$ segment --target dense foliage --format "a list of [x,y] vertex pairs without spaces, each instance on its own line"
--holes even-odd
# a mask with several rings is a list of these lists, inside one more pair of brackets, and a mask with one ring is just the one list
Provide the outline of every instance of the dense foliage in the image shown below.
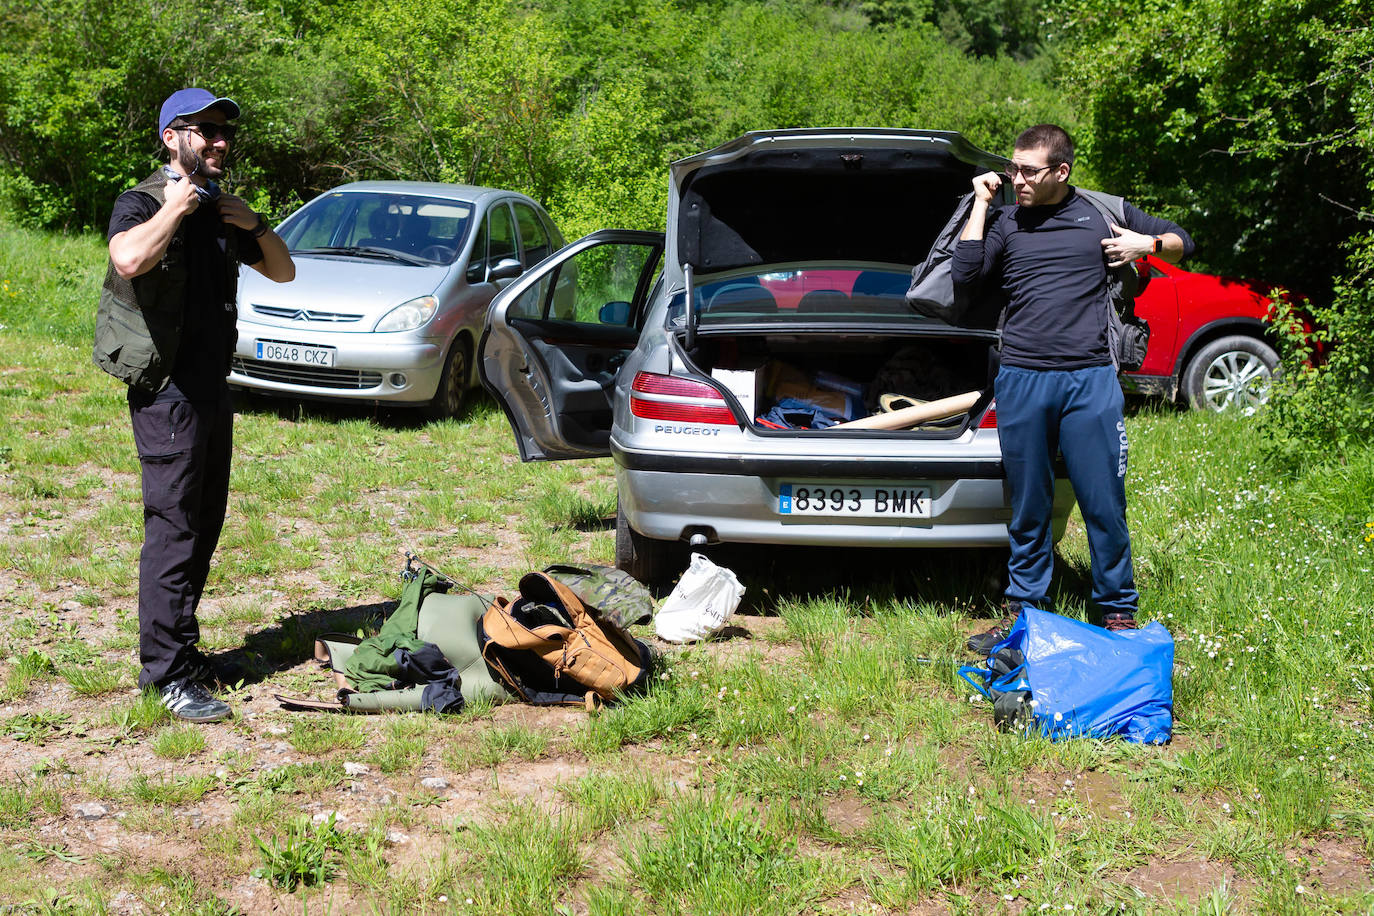
[[1163,0],[1125,7],[1107,0],[1065,0],[1051,29],[1064,42],[1066,81],[1082,100],[1086,126],[1083,148],[1107,187],[1179,220],[1199,241],[1199,261],[1226,274],[1264,278],[1309,297],[1308,311],[1332,346],[1329,362],[1317,372],[1305,366],[1305,347],[1289,348],[1287,398],[1267,419],[1278,452],[1323,455],[1353,439],[1371,439],[1374,410],[1374,300],[1367,289],[1374,270],[1374,9],[1364,0]]
[[[258,205],[280,211],[345,179],[399,177],[491,184],[524,190],[545,202],[572,235],[605,225],[661,225],[668,162],[755,128],[816,125],[901,124],[963,130],[977,143],[1002,150],[1026,120],[1073,120],[1072,112],[1035,69],[1001,56],[970,57],[941,34],[968,33],[963,13],[923,6],[912,15],[890,16],[877,7],[845,9],[813,3],[676,3],[669,0],[590,0],[526,5],[508,0],[390,0],[317,6],[230,0],[213,8],[214,28],[196,28],[208,11],[178,1],[0,0],[0,206],[32,226],[100,228],[114,195],[154,164],[158,147],[152,126],[161,98],[182,84],[200,84],[241,101],[247,133],[237,148],[232,185]],[[963,47],[988,52],[1029,47],[1033,39],[989,33]]]

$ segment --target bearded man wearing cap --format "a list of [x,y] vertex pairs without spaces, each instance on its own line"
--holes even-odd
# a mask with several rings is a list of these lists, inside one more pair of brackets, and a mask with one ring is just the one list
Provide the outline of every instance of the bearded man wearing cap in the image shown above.
[[109,263],[98,310],[94,357],[99,366],[128,385],[128,402],[142,473],[145,536],[139,566],[140,687],[157,690],[166,708],[184,721],[213,722],[229,717],[230,706],[209,692],[206,686],[224,675],[198,648],[199,630],[196,613],[227,508],[232,438],[232,411],[226,379],[236,338],[236,295],[239,263],[247,264],[275,282],[292,281],[296,270],[285,245],[260,214],[218,187],[235,134],[239,105],[198,87],[173,92],[161,107],[157,130],[170,162],[116,199],[108,229]]

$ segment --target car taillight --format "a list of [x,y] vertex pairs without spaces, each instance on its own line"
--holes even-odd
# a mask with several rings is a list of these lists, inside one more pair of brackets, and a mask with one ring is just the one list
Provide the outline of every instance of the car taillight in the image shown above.
[[646,419],[718,425],[738,425],[738,421],[729,407],[724,402],[724,397],[719,391],[707,384],[677,377],[644,372],[638,372],[633,380],[630,401],[631,414]]
[[995,402],[992,402],[979,421],[978,428],[983,429],[993,429],[997,428],[997,419]]

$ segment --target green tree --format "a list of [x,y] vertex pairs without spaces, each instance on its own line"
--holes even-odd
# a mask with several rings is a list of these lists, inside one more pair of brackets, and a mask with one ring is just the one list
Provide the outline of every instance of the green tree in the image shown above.
[[607,227],[642,229],[663,228],[667,202],[667,163],[658,144],[660,127],[667,115],[655,105],[641,78],[631,74],[620,81],[603,84],[598,91],[583,99],[576,115],[565,120],[559,134],[561,182],[550,205],[570,239]]
[[147,0],[41,0],[0,0],[0,175],[0,205],[31,224],[66,228],[101,227],[115,195],[154,168],[161,147],[156,135],[156,115],[165,96],[184,85],[204,85],[220,93],[239,96],[251,114],[251,91],[264,56],[271,53],[273,37],[258,13],[239,0],[227,0],[214,8],[214,29],[196,27],[206,19],[205,7],[182,0],[166,0],[155,5]]
[[350,62],[343,97],[352,100],[357,127],[348,160],[340,165],[346,175],[496,184],[526,190],[541,197],[548,193],[553,129],[558,120],[553,90],[557,70],[554,38],[538,11],[520,11],[505,0],[381,0],[342,9],[329,40],[334,53]]
[[1371,158],[1367,122],[1362,140],[1356,101],[1370,96],[1368,68],[1346,57],[1368,32],[1369,5],[1351,0],[1159,0],[1129,9],[1103,0],[1069,0],[1055,26],[1070,50],[1063,54],[1067,84],[1080,95],[1088,124],[1081,150],[1109,189],[1178,219],[1200,243],[1198,261],[1226,273],[1256,275],[1323,298],[1344,266],[1343,243],[1360,229],[1359,211],[1370,211]]
[[1266,422],[1279,453],[1329,455],[1331,446],[1374,435],[1370,419],[1374,401],[1374,301],[1368,291],[1374,268],[1374,114],[1374,11],[1365,0],[1156,0],[1129,11],[1105,0],[1066,0],[1055,26],[1072,50],[1064,55],[1068,82],[1082,98],[1089,124],[1083,148],[1108,187],[1177,218],[1199,242],[1199,261],[1223,272],[1261,277],[1305,293],[1333,352],[1324,367],[1306,368],[1299,348],[1289,356],[1286,394]]

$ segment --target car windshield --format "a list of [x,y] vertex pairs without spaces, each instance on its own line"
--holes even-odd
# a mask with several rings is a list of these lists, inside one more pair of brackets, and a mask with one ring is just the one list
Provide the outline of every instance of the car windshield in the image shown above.
[[459,256],[472,221],[473,206],[467,202],[412,194],[358,191],[330,193],[312,202],[294,214],[282,228],[283,237],[293,254],[351,256],[413,264],[452,264]]
[[[811,265],[780,269],[773,265],[765,272],[737,274],[695,285],[695,298],[699,328],[747,323],[787,324],[836,321],[877,321],[890,323],[932,320],[916,314],[904,299],[912,277],[907,269],[892,266]],[[680,292],[669,304],[669,322],[682,318],[684,297]]]

